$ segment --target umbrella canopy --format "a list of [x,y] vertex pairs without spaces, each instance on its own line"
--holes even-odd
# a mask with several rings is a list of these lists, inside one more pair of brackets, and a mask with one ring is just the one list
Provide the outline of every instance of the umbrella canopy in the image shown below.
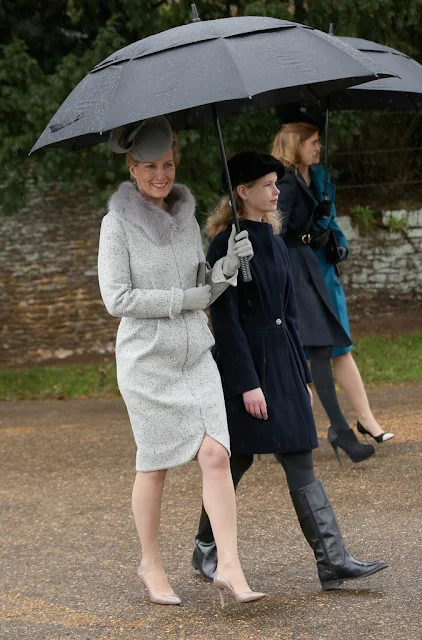
[[253,111],[288,102],[317,102],[333,91],[340,92],[348,87],[389,75],[379,64],[344,42],[306,26],[287,21],[263,17],[239,17],[191,23],[156,34],[121,49],[97,65],[75,88],[56,113],[30,152],[50,145],[75,149],[106,141],[108,132],[116,127],[159,115],[168,115],[174,129],[193,128],[213,119],[215,115],[211,105],[217,105],[219,117]]
[[408,56],[392,48],[373,42],[362,39],[349,37],[336,37],[338,39],[362,52],[377,64],[381,64],[386,70],[399,77],[393,77],[382,79],[359,86],[348,89],[340,93],[330,96],[330,109],[343,110],[388,110],[413,111],[422,109],[422,65]]
[[380,110],[417,111],[422,109],[422,65],[405,54],[390,47],[360,38],[333,36],[331,24],[329,36],[335,41],[340,41],[363,53],[376,64],[382,65],[385,70],[392,75],[363,85],[348,88],[340,92],[335,92],[328,97],[325,120],[324,188],[323,195],[325,203],[322,207],[324,215],[329,215],[331,204],[327,195],[328,173],[328,145],[329,123],[329,111],[336,110]]

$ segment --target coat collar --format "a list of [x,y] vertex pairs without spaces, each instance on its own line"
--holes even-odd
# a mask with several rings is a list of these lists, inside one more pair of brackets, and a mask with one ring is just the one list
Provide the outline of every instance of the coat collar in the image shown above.
[[[320,199],[322,199],[324,188],[324,166],[320,165],[314,165],[310,167],[310,173],[313,184],[317,192]],[[335,195],[336,191],[336,187],[331,180],[331,175],[328,171],[328,181],[327,188],[329,197],[334,200]]]
[[121,184],[109,201],[109,211],[112,215],[127,221],[141,229],[148,238],[156,244],[162,245],[167,244],[171,241],[172,233],[182,230],[188,226],[195,213],[195,200],[191,192],[185,185],[175,184],[166,200],[171,210],[167,213],[145,199],[130,180]]
[[293,175],[304,192],[305,192],[307,196],[311,198],[314,204],[316,203],[315,197],[314,196],[309,188],[306,183],[304,179],[298,170],[293,167],[289,167],[287,170]]

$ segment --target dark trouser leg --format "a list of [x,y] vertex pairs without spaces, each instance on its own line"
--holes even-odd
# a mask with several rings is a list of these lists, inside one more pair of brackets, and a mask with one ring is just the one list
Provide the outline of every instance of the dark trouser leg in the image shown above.
[[[193,567],[198,570],[201,576],[207,581],[211,581],[217,565],[217,552],[211,525],[207,513],[202,505],[202,509],[197,536],[195,539],[195,548],[193,553],[192,562]],[[253,454],[230,457],[230,462],[231,473],[235,490],[243,476],[253,463]]]
[[311,450],[305,452],[301,452],[282,454],[276,454],[276,458],[282,465],[285,472],[288,485],[290,491],[293,491],[316,481],[314,470],[313,454]]
[[316,391],[326,413],[329,418],[331,425],[337,433],[349,431],[350,427],[341,410],[338,401],[331,364],[332,347],[309,347],[311,373]]

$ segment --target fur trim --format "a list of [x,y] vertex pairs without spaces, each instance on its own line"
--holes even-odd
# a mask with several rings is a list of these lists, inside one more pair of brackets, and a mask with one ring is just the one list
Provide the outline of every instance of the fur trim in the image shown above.
[[170,243],[172,233],[186,228],[195,214],[195,200],[191,192],[185,185],[175,184],[166,200],[170,207],[170,211],[166,212],[143,198],[133,183],[127,181],[122,183],[110,199],[108,205],[110,214],[133,224],[142,230],[147,237],[156,244],[162,245]]

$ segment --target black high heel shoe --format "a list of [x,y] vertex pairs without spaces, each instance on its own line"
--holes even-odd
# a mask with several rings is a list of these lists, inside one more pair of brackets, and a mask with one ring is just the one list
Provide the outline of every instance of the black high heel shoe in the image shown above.
[[374,439],[377,443],[381,443],[385,442],[394,437],[394,434],[390,432],[384,432],[376,436],[372,435],[360,422],[358,419],[357,424],[357,430],[363,435],[364,435],[366,440],[368,441],[366,436],[369,436]]
[[375,454],[374,446],[360,443],[352,429],[348,431],[337,433],[331,425],[328,431],[328,440],[330,443],[337,458],[340,468],[341,466],[341,461],[338,448],[342,449],[351,460],[356,463],[363,461]]

